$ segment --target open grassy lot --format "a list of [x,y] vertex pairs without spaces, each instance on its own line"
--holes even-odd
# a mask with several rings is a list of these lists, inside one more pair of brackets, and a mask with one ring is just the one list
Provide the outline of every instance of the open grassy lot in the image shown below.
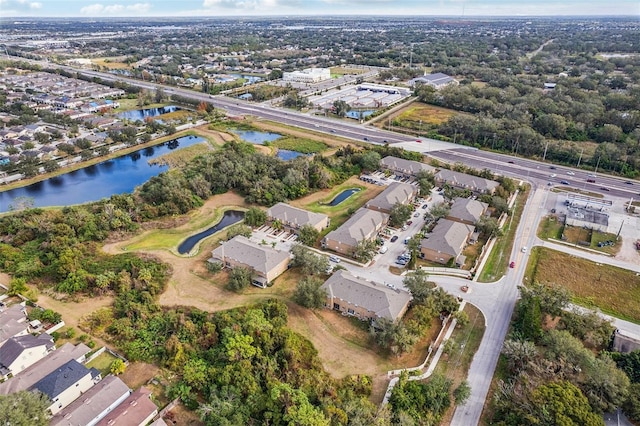
[[559,240],[562,238],[562,234],[564,226],[555,215],[551,215],[542,219],[540,222],[537,233],[538,237],[542,239],[555,239]]
[[430,125],[439,125],[458,113],[457,111],[418,102],[413,102],[396,114],[392,116],[393,126],[407,127],[413,129],[418,129],[420,125],[424,125],[425,129]]
[[190,161],[196,157],[211,151],[212,147],[208,142],[204,142],[169,152],[149,161],[150,164],[168,165],[172,168],[180,168],[186,166]]
[[101,58],[97,58],[90,60],[93,64],[111,69],[131,69],[130,65],[122,61],[126,60],[126,57],[105,57]]
[[86,368],[95,368],[100,371],[103,377],[110,374],[110,369],[112,362],[117,358],[109,352],[105,351],[90,362],[86,364]]
[[321,152],[327,149],[327,145],[324,143],[313,139],[285,136],[267,144],[281,149],[285,149],[300,152],[305,154],[309,154]]
[[608,265],[600,264],[549,249],[537,247],[532,250],[525,279],[548,285],[560,285],[570,290],[574,296],[573,302],[580,305],[599,309],[603,312],[622,319],[640,323],[640,278],[634,272]]
[[514,242],[515,234],[520,222],[524,207],[526,201],[530,190],[528,185],[525,191],[519,193],[512,212],[512,220],[508,221],[505,228],[503,229],[504,233],[501,237],[498,237],[481,272],[479,279],[480,282],[489,282],[500,279],[504,274],[507,269],[509,261],[509,255],[512,250]]
[[118,100],[120,107],[113,110],[116,113],[131,110],[143,109],[152,108],[159,108],[165,106],[170,105],[170,103],[155,103],[142,106],[138,105],[138,99],[131,99],[125,98],[127,99],[122,99]]
[[182,109],[177,111],[167,113],[156,116],[154,119],[161,120],[165,122],[173,121],[188,120],[196,113],[192,111]]
[[331,76],[336,75],[340,76],[345,75],[352,75],[361,74],[365,72],[366,71],[360,68],[352,68],[340,66],[337,67],[331,67],[330,70]]
[[[448,353],[444,353],[433,373],[442,375],[453,381],[452,389],[457,388],[466,378],[470,365],[483,337],[485,326],[484,317],[480,310],[470,304],[466,304],[464,310],[469,316],[469,323],[463,327],[457,327],[452,334],[450,341],[453,340],[452,350]],[[449,424],[453,416],[456,406],[452,406],[443,417],[441,424]]]

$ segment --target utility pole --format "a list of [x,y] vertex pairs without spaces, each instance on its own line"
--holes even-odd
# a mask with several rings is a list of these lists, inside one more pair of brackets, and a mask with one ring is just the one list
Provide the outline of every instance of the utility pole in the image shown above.
[[597,163],[594,171],[594,175],[598,174],[597,173],[597,169],[599,165],[600,159],[602,157],[598,157]]
[[546,142],[548,143],[546,143],[544,152],[542,161],[544,162],[546,157],[547,149],[548,149],[549,141]]
[[584,148],[582,148],[577,164],[576,168],[577,167],[579,167],[581,160],[583,154]]

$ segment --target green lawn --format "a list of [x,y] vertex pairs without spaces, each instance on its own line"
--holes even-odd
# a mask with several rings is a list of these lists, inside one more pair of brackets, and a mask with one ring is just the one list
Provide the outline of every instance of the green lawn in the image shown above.
[[561,239],[564,227],[562,223],[554,216],[546,216],[540,223],[538,230],[538,237],[542,239]]
[[90,362],[86,364],[86,368],[95,368],[100,371],[103,377],[104,377],[110,373],[110,369],[111,363],[117,358],[112,355],[109,352],[105,351]]
[[328,146],[323,143],[315,140],[304,138],[300,138],[289,136],[285,136],[265,145],[274,146],[281,149],[285,149],[308,154],[316,153],[324,151]]
[[506,226],[503,230],[505,235],[498,237],[481,272],[479,279],[480,282],[491,282],[500,279],[504,274],[508,266],[509,260],[509,256],[512,250],[516,231],[519,225],[524,208],[530,189],[528,186],[524,192],[520,192],[512,212],[513,219],[507,222]]
[[[228,206],[217,210],[212,215],[204,215],[194,218],[189,222],[189,226],[182,229],[155,229],[133,240],[133,242],[125,247],[126,250],[136,251],[141,250],[168,249],[175,251],[180,243],[186,238],[211,226],[218,222],[222,217],[225,210],[239,209],[240,207]],[[213,234],[210,238],[217,234]]]

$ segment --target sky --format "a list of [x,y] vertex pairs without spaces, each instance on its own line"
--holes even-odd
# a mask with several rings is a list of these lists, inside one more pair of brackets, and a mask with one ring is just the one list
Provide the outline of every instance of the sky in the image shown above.
[[469,0],[0,0],[0,16],[9,17],[118,17],[225,16],[276,16],[299,15],[315,16],[330,15],[351,15],[468,16],[524,16],[621,15],[640,17],[640,0]]

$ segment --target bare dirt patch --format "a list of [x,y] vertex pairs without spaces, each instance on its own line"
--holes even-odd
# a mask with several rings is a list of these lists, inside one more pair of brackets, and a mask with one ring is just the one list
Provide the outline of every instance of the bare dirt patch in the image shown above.
[[127,367],[124,373],[120,377],[130,388],[135,389],[146,384],[160,372],[160,368],[152,364],[140,362],[131,362]]

